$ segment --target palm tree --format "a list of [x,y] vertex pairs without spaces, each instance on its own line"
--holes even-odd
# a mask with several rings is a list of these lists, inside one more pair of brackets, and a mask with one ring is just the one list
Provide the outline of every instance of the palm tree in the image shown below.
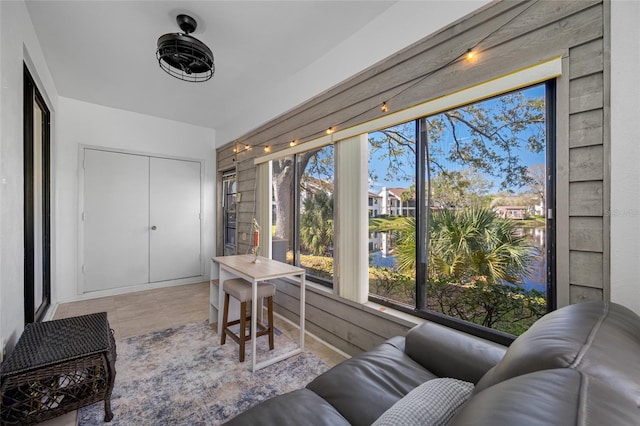
[[370,219],[369,224],[370,231],[379,232],[385,232],[390,233],[394,248],[393,251],[399,271],[412,276],[415,274],[416,260],[416,226],[414,217],[396,216],[381,216]]
[[306,254],[321,256],[326,256],[333,244],[333,198],[323,191],[318,191],[309,195],[303,202],[304,212],[300,216],[300,235],[301,251]]
[[515,225],[513,221],[501,219],[491,210],[484,208],[470,208],[456,211],[445,210],[434,212],[431,219],[429,259],[432,272],[454,278],[460,282],[469,282],[479,278],[486,280],[488,284],[500,283],[504,281],[518,285],[528,273],[535,249],[522,237],[514,235]]
[[[462,210],[443,210],[433,212],[429,222],[429,241],[428,270],[431,277],[449,278],[461,283],[469,283],[480,279],[490,284],[498,284],[504,281],[517,285],[528,274],[534,251],[525,238],[514,235],[515,225],[512,221],[501,219],[491,210],[484,208],[470,208]],[[415,219],[411,217],[391,217],[389,218],[375,218],[370,221],[370,230],[381,232],[393,232],[396,249],[395,253],[399,270],[405,273],[415,273],[416,263],[416,244]]]

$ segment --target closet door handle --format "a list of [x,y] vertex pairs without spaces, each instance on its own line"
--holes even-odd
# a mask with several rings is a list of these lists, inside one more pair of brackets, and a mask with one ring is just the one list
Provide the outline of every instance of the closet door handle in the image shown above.
[[151,230],[156,230],[157,228],[155,225],[151,227]]

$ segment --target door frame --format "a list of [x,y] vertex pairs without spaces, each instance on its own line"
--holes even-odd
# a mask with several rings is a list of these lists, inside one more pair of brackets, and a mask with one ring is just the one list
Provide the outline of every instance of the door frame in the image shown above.
[[[23,185],[24,209],[23,213],[24,221],[24,318],[25,324],[43,320],[51,303],[51,172],[50,155],[51,113],[26,64],[23,65]],[[34,116],[33,111],[34,101],[43,113],[42,140],[42,221],[42,304],[36,309],[34,305],[35,299],[34,285],[35,281],[35,269],[34,260],[36,246],[35,242],[34,217],[35,195],[33,190],[34,182],[34,152],[33,148],[34,140]]]
[[[205,195],[205,160],[200,158],[176,156],[135,150],[127,150],[88,144],[78,144],[78,200],[77,215],[78,243],[77,264],[77,295],[82,297],[89,293],[93,297],[108,296],[123,293],[123,288],[127,291],[137,291],[168,286],[205,281],[204,273],[205,267],[204,257],[205,219],[204,209]],[[200,276],[166,281],[142,283],[141,284],[104,290],[92,291],[85,294],[85,286],[83,268],[85,260],[85,246],[84,242],[85,236],[83,219],[85,182],[84,163],[84,149],[89,149],[123,154],[136,155],[174,160],[189,161],[200,163],[200,244]]]

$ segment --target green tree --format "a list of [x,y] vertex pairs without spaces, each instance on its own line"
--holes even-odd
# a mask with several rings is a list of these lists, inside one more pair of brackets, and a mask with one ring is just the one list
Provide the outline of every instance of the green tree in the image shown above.
[[[525,149],[533,153],[540,153],[545,149],[546,137],[544,96],[534,97],[524,91],[519,91],[492,99],[465,106],[431,116],[425,119],[428,144],[427,161],[430,174],[434,177],[442,173],[451,174],[456,170],[465,169],[493,177],[502,189],[519,188],[531,184],[533,179],[518,152]],[[370,156],[376,155],[386,166],[386,180],[395,180],[414,177],[407,175],[405,165],[413,166],[415,162],[415,122],[410,122],[372,133],[369,138]],[[370,180],[377,181],[380,177],[370,173]]]
[[[546,303],[541,293],[524,289],[520,284],[529,271],[535,250],[524,238],[515,235],[515,222],[501,219],[493,212],[485,208],[470,208],[462,210],[445,210],[433,212],[430,220],[429,241],[427,298],[428,308],[478,324],[518,335],[545,312]],[[391,233],[394,238],[398,271],[407,278],[401,279],[396,276],[369,274],[376,279],[374,291],[384,291],[383,296],[406,302],[407,298],[406,284],[409,277],[415,277],[416,266],[415,261],[416,246],[415,217],[382,217],[370,219],[370,230]],[[388,276],[399,281],[395,287],[382,278]],[[389,295],[392,290],[399,294]]]
[[445,210],[433,212],[430,223],[429,254],[429,270],[439,276],[448,277],[460,282],[469,282],[480,279],[484,280],[490,285],[500,284],[504,281],[515,284],[520,284],[529,271],[535,249],[522,237],[515,235],[515,225],[513,221],[501,219],[491,210],[484,208],[471,208],[457,211]]
[[388,233],[393,243],[393,252],[396,259],[397,268],[403,273],[413,275],[415,274],[416,260],[416,226],[415,217],[397,216],[381,216],[369,219],[369,230],[375,232],[383,232]]
[[316,192],[308,192],[303,204],[304,210],[300,217],[300,236],[301,252],[312,255],[323,256],[328,254],[329,249],[333,247],[333,239],[334,235],[333,224],[333,197],[325,191],[320,190]]
[[476,171],[469,169],[464,169],[460,171],[441,172],[432,177],[431,183],[432,199],[432,203],[436,206],[452,209],[456,209],[470,207],[488,207],[490,200],[489,192],[492,185],[485,177]]
[[[524,238],[515,235],[515,225],[513,221],[501,219],[491,210],[484,208],[471,208],[461,210],[442,210],[432,212],[430,219],[428,269],[432,276],[444,277],[460,282],[470,282],[481,277],[490,284],[498,284],[504,281],[518,285],[528,273],[535,249]],[[398,269],[405,273],[412,273],[416,268],[416,238],[415,217],[380,217],[370,219],[369,227],[371,231],[392,233]]]
[[[292,221],[293,213],[291,209],[293,205],[293,189],[294,185],[304,189],[304,182],[311,174],[317,178],[322,178],[327,181],[332,180],[333,174],[333,147],[330,146],[322,149],[300,153],[295,156],[289,156],[272,161],[273,193],[275,212],[275,231],[274,236],[281,239],[292,240],[290,233],[293,229]],[[294,183],[295,170],[296,166],[299,171],[297,179]]]

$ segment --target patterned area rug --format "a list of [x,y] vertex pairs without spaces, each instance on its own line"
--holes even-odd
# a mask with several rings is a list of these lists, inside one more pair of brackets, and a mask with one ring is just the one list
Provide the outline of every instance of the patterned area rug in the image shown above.
[[[238,345],[228,337],[225,346],[220,346],[218,335],[207,323],[203,322],[117,341],[116,379],[112,397],[113,421],[104,424],[104,403],[97,403],[81,409],[78,415],[78,425],[218,425],[264,400],[303,387],[315,377],[329,368],[310,351],[299,354],[252,373],[249,341],[245,363],[238,363]],[[294,342],[276,329],[275,350],[268,351],[268,340],[266,336],[257,339],[257,357],[260,361],[277,355],[298,346]]]

